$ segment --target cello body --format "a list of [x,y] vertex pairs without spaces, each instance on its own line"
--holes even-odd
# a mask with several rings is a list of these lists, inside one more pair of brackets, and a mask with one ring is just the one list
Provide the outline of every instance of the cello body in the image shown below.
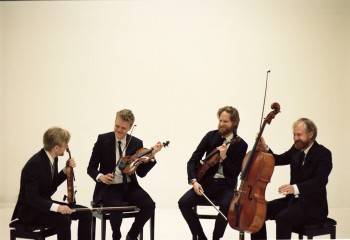
[[266,123],[270,124],[275,115],[280,112],[280,108],[279,104],[275,102],[270,106],[275,111],[270,112],[264,121],[261,127],[255,143],[251,151],[247,153],[243,161],[241,175],[240,179],[241,181],[239,189],[235,193],[231,201],[228,214],[229,225],[233,228],[241,232],[256,233],[263,226],[266,216],[267,206],[265,198],[265,192],[267,184],[269,183],[274,169],[275,161],[273,156],[274,155],[257,150],[258,144],[264,130]]
[[[267,184],[269,183],[274,170],[274,165],[275,161],[272,154],[255,151],[250,169],[245,180],[241,182],[240,188],[236,193],[229,207],[228,220],[231,227],[241,232],[255,233],[261,228],[265,220],[266,214],[266,207],[265,192]],[[243,161],[243,165],[244,167],[253,151],[249,151]]]

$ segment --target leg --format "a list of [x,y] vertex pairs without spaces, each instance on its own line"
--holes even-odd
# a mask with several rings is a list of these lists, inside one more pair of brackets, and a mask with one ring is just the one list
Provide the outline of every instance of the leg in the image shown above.
[[199,196],[195,193],[193,189],[190,189],[182,196],[178,202],[179,206],[179,208],[182,214],[188,225],[193,236],[201,236],[202,239],[206,239],[204,232],[197,214],[193,211],[193,207],[197,205],[201,202],[204,202],[205,200],[203,197]]
[[49,212],[48,214],[46,213],[42,213],[33,220],[28,223],[31,223],[38,224],[47,226],[55,228],[57,231],[57,240],[71,240],[71,228],[70,230],[71,224],[71,219],[69,215],[63,215],[59,213],[55,212]]
[[[232,189],[225,183],[226,184],[215,184],[216,186],[213,185],[216,192],[214,194],[212,199],[216,201],[218,205],[220,210],[226,217],[227,219],[229,207],[232,199],[234,195],[234,190]],[[219,239],[223,237],[228,223],[227,220],[225,220],[221,214],[218,214],[215,223],[215,225],[213,233],[213,238],[214,240]],[[207,193],[211,195],[213,194],[211,193]]]
[[[267,205],[267,211],[265,221],[269,220],[275,220],[277,214],[288,206],[289,199],[285,198],[281,198],[268,202]],[[264,223],[259,231],[255,233],[251,234],[251,239],[254,240],[263,239],[267,239],[267,235],[266,226],[265,222]]]
[[[71,219],[74,220],[78,220],[78,234],[77,239],[80,240],[90,240],[91,238],[91,229],[92,215],[90,211],[76,211],[78,212],[73,212],[71,215]],[[85,206],[77,205],[76,205],[72,207],[75,208],[86,208]]]
[[[111,185],[107,188],[106,189],[103,196],[102,197],[102,202],[105,207],[110,207],[121,206],[122,204],[122,200],[123,188],[122,184],[117,184],[115,185]],[[122,221],[122,212],[120,211],[110,211],[110,223],[112,230],[112,238],[113,240],[117,240],[121,239],[121,233],[120,228]]]
[[142,231],[145,224],[154,214],[155,207],[155,203],[146,191],[139,186],[135,184],[131,183],[130,185],[129,183],[127,194],[125,195],[125,199],[131,203],[139,207],[140,211],[135,218],[135,220],[130,229],[128,235],[132,238],[136,238],[140,233]]

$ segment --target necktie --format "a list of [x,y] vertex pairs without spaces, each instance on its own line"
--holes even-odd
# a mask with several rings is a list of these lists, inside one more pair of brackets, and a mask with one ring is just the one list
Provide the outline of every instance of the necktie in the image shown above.
[[304,151],[302,151],[300,152],[299,161],[299,168],[301,169],[304,164],[305,159],[305,155]]
[[52,164],[50,160],[51,170],[52,179],[53,179],[55,171],[55,160]]
[[[126,191],[127,188],[127,181],[126,176],[122,171],[123,182],[123,186]],[[119,157],[121,160],[122,156],[121,141],[118,141],[118,145]]]

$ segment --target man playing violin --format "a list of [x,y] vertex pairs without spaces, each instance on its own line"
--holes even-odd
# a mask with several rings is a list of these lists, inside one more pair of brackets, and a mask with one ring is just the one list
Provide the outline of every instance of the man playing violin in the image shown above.
[[[233,139],[237,138],[237,131],[240,120],[238,110],[230,105],[219,109],[217,115],[219,122],[217,130],[209,131],[203,138],[192,155],[187,164],[188,183],[192,185],[192,189],[188,190],[180,199],[178,202],[180,210],[188,225],[193,236],[200,240],[207,240],[197,214],[193,211],[193,207],[208,202],[203,196],[202,192],[219,206],[220,211],[227,217],[229,206],[234,194],[234,190],[237,184],[237,178],[241,170],[243,160],[247,150],[247,143],[242,139],[234,143],[230,143]],[[211,153],[218,150],[218,160],[216,164],[207,170],[204,176],[198,179],[198,171],[202,157]],[[223,236],[228,222],[219,213],[215,222],[213,234],[213,240],[221,239]]]
[[[18,218],[23,224],[37,224],[46,226],[56,228],[58,240],[71,240],[71,220],[79,220],[78,227],[78,240],[87,240],[91,238],[91,213],[88,211],[71,211],[75,208],[84,208],[84,206],[78,205],[69,206],[65,203],[53,201],[51,197],[56,191],[58,186],[67,179],[66,171],[66,167],[59,172],[57,165],[58,157],[63,155],[68,147],[68,143],[70,139],[70,134],[67,130],[57,127],[52,127],[45,132],[43,138],[44,148],[30,158],[25,165],[21,173],[20,190],[18,200],[11,220]],[[69,166],[74,168],[76,165],[74,159],[68,159]]]
[[[133,156],[139,149],[143,148],[143,142],[138,138],[127,134],[134,124],[135,118],[131,110],[124,109],[117,112],[114,127],[114,132],[110,132],[99,135],[94,147],[87,170],[88,173],[96,183],[93,197],[93,201],[106,207],[122,206],[126,202],[137,206],[140,210],[126,237],[127,240],[135,240],[143,228],[144,224],[150,219],[154,212],[155,208],[155,203],[149,195],[138,183],[136,174],[141,177],[145,177],[148,172],[155,166],[156,162],[154,156],[164,146],[159,142],[155,145],[151,153],[150,160],[138,166],[135,173],[133,171],[128,174],[124,174],[122,166],[126,165],[123,161],[124,157]],[[117,240],[121,239],[120,227],[122,222],[122,211],[110,211],[110,222],[113,234],[112,233],[113,240]]]
[[[259,150],[271,153],[275,159],[275,165],[290,165],[291,176],[290,182],[279,187],[278,192],[285,196],[274,200],[267,202],[267,207],[266,220],[276,220],[276,239],[291,239],[293,226],[302,225],[309,221],[322,220],[326,218],[328,214],[328,208],[326,186],[328,182],[328,177],[332,169],[332,156],[329,150],[316,142],[317,128],[313,121],[306,118],[302,118],[294,122],[293,127],[293,134],[294,144],[290,149],[282,154],[275,154],[268,147],[264,139],[261,136],[258,146]],[[267,239],[266,227],[265,223],[258,232],[251,235],[251,239]]]

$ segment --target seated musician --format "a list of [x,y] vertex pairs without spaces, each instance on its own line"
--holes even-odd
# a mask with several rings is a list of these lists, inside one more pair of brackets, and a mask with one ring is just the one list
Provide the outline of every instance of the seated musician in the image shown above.
[[[133,156],[139,149],[143,148],[143,142],[138,138],[127,134],[133,125],[135,120],[134,115],[131,110],[124,109],[117,112],[114,127],[114,132],[110,132],[99,135],[94,147],[87,170],[88,173],[96,183],[93,198],[94,203],[102,203],[104,207],[111,207],[122,206],[123,202],[128,202],[132,205],[136,205],[140,210],[126,237],[127,240],[136,240],[143,227],[153,214],[155,209],[155,203],[146,191],[139,185],[136,175],[143,177],[155,166],[156,162],[154,156],[163,146],[159,141],[154,147],[150,159],[147,163],[140,164],[136,171],[136,174],[132,173],[126,174],[119,168],[123,162],[120,161],[121,158],[127,156]],[[112,236],[113,240],[117,240],[121,239],[121,234],[120,229],[122,221],[122,211],[110,211],[110,222],[112,230]]]
[[[242,139],[236,143],[226,144],[237,137],[237,130],[240,120],[238,111],[233,107],[227,106],[219,109],[217,115],[219,122],[217,130],[209,131],[203,138],[187,163],[188,182],[192,185],[192,189],[188,190],[180,199],[178,202],[180,210],[188,225],[193,236],[200,240],[207,240],[197,214],[193,211],[193,207],[198,205],[207,203],[207,199],[203,196],[202,192],[209,198],[217,203],[221,212],[227,217],[229,206],[234,194],[234,190],[237,184],[237,178],[241,171],[242,163],[247,150],[247,143]],[[204,155],[207,155],[218,149],[220,160],[214,166],[208,169],[200,180],[197,175],[197,170],[200,165],[200,161]],[[227,225],[227,221],[219,213],[215,222],[213,234],[213,240],[219,239],[223,237]]]
[[[282,154],[275,154],[268,147],[264,139],[261,138],[258,145],[259,149],[273,154],[276,166],[281,165],[290,165],[290,182],[279,187],[278,191],[283,197],[267,202],[267,209],[266,220],[275,220],[276,224],[276,239],[291,239],[293,226],[303,225],[309,221],[325,219],[328,214],[328,210],[326,186],[328,182],[328,177],[332,169],[332,156],[329,150],[316,142],[317,132],[317,128],[313,121],[306,118],[302,118],[294,122],[293,127],[293,134],[294,144],[290,149]],[[258,232],[251,235],[251,239],[267,239],[266,225],[264,224]]]
[[[57,127],[52,127],[45,132],[43,138],[44,148],[32,156],[27,162],[23,168],[21,174],[19,197],[11,220],[18,218],[22,223],[40,225],[56,228],[58,240],[71,240],[71,220],[79,220],[78,227],[78,237],[73,237],[73,239],[83,240],[87,240],[91,238],[91,213],[88,211],[81,211],[73,212],[71,208],[84,208],[80,205],[75,205],[69,206],[65,203],[53,201],[51,197],[56,191],[58,186],[67,179],[66,171],[66,167],[59,172],[57,162],[59,156],[63,156],[68,147],[70,138],[70,134],[67,130]],[[69,167],[76,167],[74,159],[68,159]]]

